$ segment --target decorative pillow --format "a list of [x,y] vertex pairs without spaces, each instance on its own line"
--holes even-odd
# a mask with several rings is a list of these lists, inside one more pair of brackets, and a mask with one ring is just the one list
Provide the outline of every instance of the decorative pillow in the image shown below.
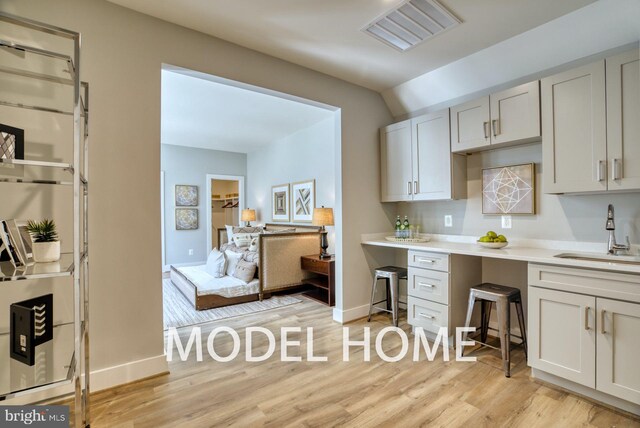
[[249,247],[252,241],[252,239],[251,234],[247,233],[234,233],[233,238],[233,242],[237,247],[244,248]]
[[225,252],[228,250],[237,253],[242,253],[248,250],[246,249],[248,248],[240,248],[233,243],[225,243],[220,246],[220,251]]
[[256,264],[256,266],[259,266],[259,254],[258,252],[250,251],[250,250],[243,253],[242,260],[252,263]]
[[247,283],[251,281],[254,277],[257,267],[254,263],[251,263],[243,260],[239,260],[237,264],[234,271],[233,276]]
[[259,237],[254,237],[251,241],[251,242],[249,246],[248,251],[253,252],[257,252],[259,249]]
[[239,233],[258,234],[262,232],[263,232],[263,227],[253,226],[245,227],[247,226],[241,227],[236,226],[232,228],[232,233],[234,234]]
[[234,231],[233,233],[234,226],[230,225],[225,225],[226,230],[227,234],[227,243],[232,243],[233,237]]
[[207,273],[215,278],[220,278],[225,276],[226,268],[226,261],[225,254],[216,248],[214,248],[210,253],[207,259],[206,268]]
[[227,250],[225,254],[227,260],[227,264],[226,273],[229,276],[233,276],[235,272],[237,264],[242,258],[243,254]]

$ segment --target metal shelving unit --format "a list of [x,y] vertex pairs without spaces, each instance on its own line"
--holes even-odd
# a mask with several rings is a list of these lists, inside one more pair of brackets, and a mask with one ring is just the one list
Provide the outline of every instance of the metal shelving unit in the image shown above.
[[[73,116],[73,163],[68,163],[38,159],[12,160],[0,160],[0,186],[18,186],[22,184],[66,186],[73,189],[73,253],[62,254],[59,263],[38,263],[22,268],[15,268],[8,262],[0,262],[0,282],[5,284],[23,280],[31,280],[25,287],[38,287],[37,282],[44,279],[70,277],[73,284],[73,322],[55,325],[53,339],[36,348],[36,365],[28,366],[9,358],[8,353],[0,356],[0,366],[10,367],[10,378],[0,380],[0,401],[15,397],[32,395],[49,389],[71,384],[74,389],[74,427],[88,427],[90,422],[89,412],[90,374],[89,351],[89,271],[88,218],[89,84],[80,81],[80,52],[81,38],[79,33],[5,13],[0,11],[0,23],[25,32],[33,32],[73,43],[73,51],[70,55],[12,40],[11,34],[5,35],[0,24],[0,54],[15,53],[0,62],[0,74],[9,74],[20,79],[35,80],[41,83],[33,87],[53,86],[72,87],[72,101],[66,109],[6,98],[4,93],[0,95],[0,106],[37,111],[43,114]],[[8,349],[9,333],[0,334],[0,349]],[[25,176],[34,171],[47,171],[43,177]],[[20,167],[22,175],[8,169]],[[37,69],[45,61],[47,66]],[[51,173],[59,176],[50,178]]]

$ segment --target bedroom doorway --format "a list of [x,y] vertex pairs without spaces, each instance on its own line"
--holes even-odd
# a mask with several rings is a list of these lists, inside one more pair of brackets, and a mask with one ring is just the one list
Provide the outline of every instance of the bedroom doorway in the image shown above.
[[244,206],[244,177],[224,175],[207,174],[207,190],[206,194],[207,200],[207,242],[206,255],[214,248],[219,248],[220,244],[218,237],[219,235],[219,230],[225,230],[227,225],[234,226],[240,226],[240,215]]

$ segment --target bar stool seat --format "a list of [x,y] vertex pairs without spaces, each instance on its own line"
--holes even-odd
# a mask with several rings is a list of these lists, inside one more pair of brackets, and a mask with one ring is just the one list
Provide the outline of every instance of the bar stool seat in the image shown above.
[[[514,336],[520,339],[525,353],[525,360],[527,357],[527,347],[526,330],[520,290],[516,288],[490,283],[484,283],[470,288],[467,314],[465,326],[469,328],[476,300],[481,302],[481,314],[480,341],[476,341],[484,346],[494,347],[486,343],[489,328],[489,323],[492,304],[496,303],[497,314],[498,318],[498,331],[500,340],[504,372],[506,377],[510,377],[510,341],[511,337],[510,326],[510,303],[515,304],[521,336]],[[466,341],[467,335],[465,331],[464,338]]]
[[[370,322],[374,307],[378,310],[391,313],[394,326],[398,326],[398,310],[399,303],[406,303],[399,301],[399,280],[407,280],[408,273],[406,268],[394,266],[383,266],[375,269],[371,297],[368,320]],[[386,285],[386,299],[374,302],[376,292],[377,284],[380,279],[385,279]],[[385,301],[388,307],[385,309],[375,306]]]

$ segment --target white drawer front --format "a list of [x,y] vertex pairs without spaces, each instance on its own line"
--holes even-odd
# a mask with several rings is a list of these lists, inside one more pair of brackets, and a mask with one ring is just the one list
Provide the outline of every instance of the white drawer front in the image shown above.
[[408,295],[443,304],[449,304],[449,274],[446,272],[409,267],[408,272]]
[[423,327],[425,331],[429,331],[434,333],[438,333],[440,327],[448,327],[449,323],[449,306],[409,296],[408,299],[408,321],[410,325],[418,327]]
[[449,272],[449,255],[447,254],[416,251],[410,250],[408,253],[408,266],[430,269],[446,272]]

